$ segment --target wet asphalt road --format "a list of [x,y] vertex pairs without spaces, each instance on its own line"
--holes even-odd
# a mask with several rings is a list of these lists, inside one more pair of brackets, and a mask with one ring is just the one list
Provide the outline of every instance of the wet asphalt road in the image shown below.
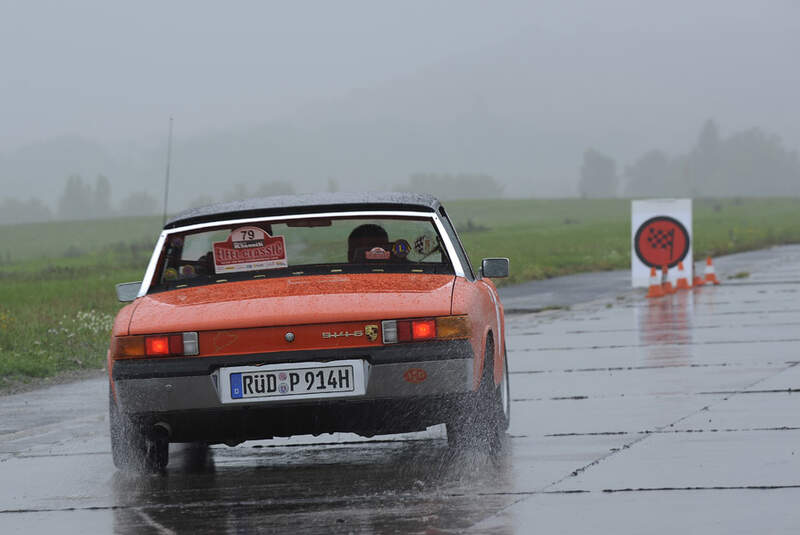
[[[477,452],[451,453],[440,426],[415,435],[366,440],[348,434],[246,443],[235,448],[173,449],[167,474],[138,476],[116,472],[111,462],[107,433],[106,384],[103,377],[0,398],[0,533],[243,533],[260,532],[345,533],[756,533],[793,533],[800,529],[800,279],[800,246],[719,259],[718,272],[750,271],[751,277],[651,301],[621,285],[586,282],[584,286],[559,281],[563,303],[572,308],[507,316],[513,422],[504,451],[496,459]],[[518,291],[506,296],[518,311],[535,308],[547,289]],[[580,287],[581,297],[570,294],[568,287]]]

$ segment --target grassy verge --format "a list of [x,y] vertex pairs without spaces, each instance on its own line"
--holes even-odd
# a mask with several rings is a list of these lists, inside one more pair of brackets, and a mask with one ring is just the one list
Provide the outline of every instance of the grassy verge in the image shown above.
[[75,221],[0,226],[0,265],[6,266],[34,259],[42,260],[47,259],[60,263],[64,258],[78,258],[90,256],[94,253],[112,250],[127,251],[145,248],[152,250],[161,228],[162,218],[157,216],[118,218],[109,220]]
[[[55,375],[64,371],[100,368],[104,364],[111,322],[120,305],[114,294],[114,283],[140,279],[159,228],[160,218],[135,218],[103,221],[0,226],[0,386]],[[506,284],[579,272],[627,268],[630,264],[630,200],[529,200],[453,201],[447,205],[474,264],[489,256],[508,256],[511,260],[511,278],[500,282]],[[800,243],[800,199],[696,200],[694,204],[694,248],[696,258],[748,250],[784,243]]]
[[80,259],[65,259],[44,265],[39,261],[16,264],[0,271],[0,390],[9,386],[74,370],[97,369],[104,367],[113,318],[120,307],[114,291],[114,283],[142,278],[143,265],[133,268],[125,262],[114,261],[106,254],[94,254]]

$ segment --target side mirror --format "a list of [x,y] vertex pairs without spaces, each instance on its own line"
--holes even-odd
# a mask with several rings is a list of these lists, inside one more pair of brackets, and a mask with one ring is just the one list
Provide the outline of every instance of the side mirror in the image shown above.
[[142,281],[136,282],[121,283],[116,285],[116,290],[117,296],[119,301],[123,302],[127,302],[134,301],[138,294],[141,287]]
[[494,278],[504,278],[509,276],[509,258],[483,258],[481,265],[481,274],[483,277]]

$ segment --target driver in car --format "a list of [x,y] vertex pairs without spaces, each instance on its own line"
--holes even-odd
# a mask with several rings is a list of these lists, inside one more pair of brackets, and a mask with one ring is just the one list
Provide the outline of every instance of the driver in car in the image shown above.
[[380,259],[378,258],[370,258],[370,254],[377,256],[381,253],[375,249],[378,248],[385,252],[388,260],[391,248],[388,238],[388,234],[384,228],[376,224],[365,224],[357,227],[351,232],[348,238],[348,262],[353,263],[360,263],[372,259]]

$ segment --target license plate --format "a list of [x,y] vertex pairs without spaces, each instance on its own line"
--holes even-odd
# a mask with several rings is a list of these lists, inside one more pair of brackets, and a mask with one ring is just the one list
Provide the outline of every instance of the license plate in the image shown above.
[[367,364],[364,360],[344,360],[326,363],[316,362],[221,368],[220,394],[222,403],[283,400],[297,400],[319,398],[352,397],[364,395],[366,390]]

